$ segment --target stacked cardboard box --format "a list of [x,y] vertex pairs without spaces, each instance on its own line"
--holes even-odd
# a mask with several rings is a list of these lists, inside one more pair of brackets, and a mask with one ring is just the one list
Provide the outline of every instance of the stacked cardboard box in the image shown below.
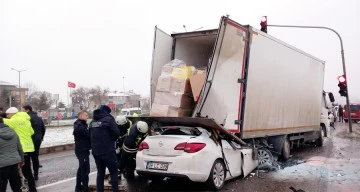
[[194,100],[192,96],[192,92],[190,84],[189,78],[192,74],[193,67],[172,67],[169,65],[165,65],[162,69],[161,75],[158,80],[156,91],[150,114],[150,116],[163,116],[172,117],[191,116],[194,105]]

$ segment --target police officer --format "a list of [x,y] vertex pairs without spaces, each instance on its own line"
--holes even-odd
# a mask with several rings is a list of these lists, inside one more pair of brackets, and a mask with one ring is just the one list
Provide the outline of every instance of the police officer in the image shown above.
[[93,119],[89,126],[90,132],[90,137],[93,157],[94,157],[98,172],[97,173],[97,191],[100,192],[104,191],[104,184],[105,170],[107,167],[110,173],[111,183],[113,192],[119,191],[118,186],[118,175],[116,154],[115,147],[115,141],[119,138],[120,132],[114,119],[111,115],[111,110],[107,105],[103,105],[99,107],[101,108],[95,110],[93,114]]
[[136,163],[135,159],[139,144],[144,140],[147,135],[148,131],[148,125],[146,122],[142,121],[138,121],[137,123],[132,126],[129,130],[127,135],[124,140],[121,153],[120,169],[121,171],[125,171],[125,174],[127,178],[133,178],[134,176],[134,172],[136,167]]

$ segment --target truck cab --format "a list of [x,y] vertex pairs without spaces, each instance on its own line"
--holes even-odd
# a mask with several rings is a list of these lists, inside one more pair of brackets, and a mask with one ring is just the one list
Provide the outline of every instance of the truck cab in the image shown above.
[[334,118],[334,115],[332,115],[331,110],[333,106],[332,105],[335,100],[332,93],[323,91],[322,103],[321,112],[320,125],[326,130],[325,132],[325,136],[328,137],[330,136],[330,127],[335,126],[333,125],[335,120]]

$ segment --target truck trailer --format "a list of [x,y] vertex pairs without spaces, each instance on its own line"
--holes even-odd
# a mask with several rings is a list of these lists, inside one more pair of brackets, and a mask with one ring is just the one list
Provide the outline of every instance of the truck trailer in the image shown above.
[[206,68],[206,79],[203,85],[193,113],[192,117],[201,121],[205,118],[211,119],[224,129],[243,141],[260,146],[259,159],[261,163],[271,163],[274,153],[284,159],[289,159],[291,148],[310,141],[321,147],[325,136],[330,135],[328,126],[323,121],[328,118],[324,111],[324,99],[326,95],[323,91],[325,62],[268,34],[248,25],[242,25],[226,17],[222,17],[218,29],[178,33],[169,35],[155,26],[154,45],[151,75],[151,101],[153,101],[158,78],[164,65],[174,59],[179,59],[191,66],[198,68]]

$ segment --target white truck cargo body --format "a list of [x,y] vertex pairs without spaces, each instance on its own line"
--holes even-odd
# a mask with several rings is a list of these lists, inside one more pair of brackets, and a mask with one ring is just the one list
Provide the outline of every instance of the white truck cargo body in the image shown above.
[[184,61],[189,65],[197,67],[207,67],[208,72],[206,82],[203,87],[198,103],[195,109],[194,116],[213,118],[215,122],[232,132],[241,134],[242,139],[312,131],[319,131],[320,127],[321,102],[322,98],[324,70],[324,62],[312,56],[250,26],[243,26],[223,16],[218,30],[200,31],[169,35],[156,28],[152,70],[151,95],[153,99],[157,81],[163,65],[176,58]]

